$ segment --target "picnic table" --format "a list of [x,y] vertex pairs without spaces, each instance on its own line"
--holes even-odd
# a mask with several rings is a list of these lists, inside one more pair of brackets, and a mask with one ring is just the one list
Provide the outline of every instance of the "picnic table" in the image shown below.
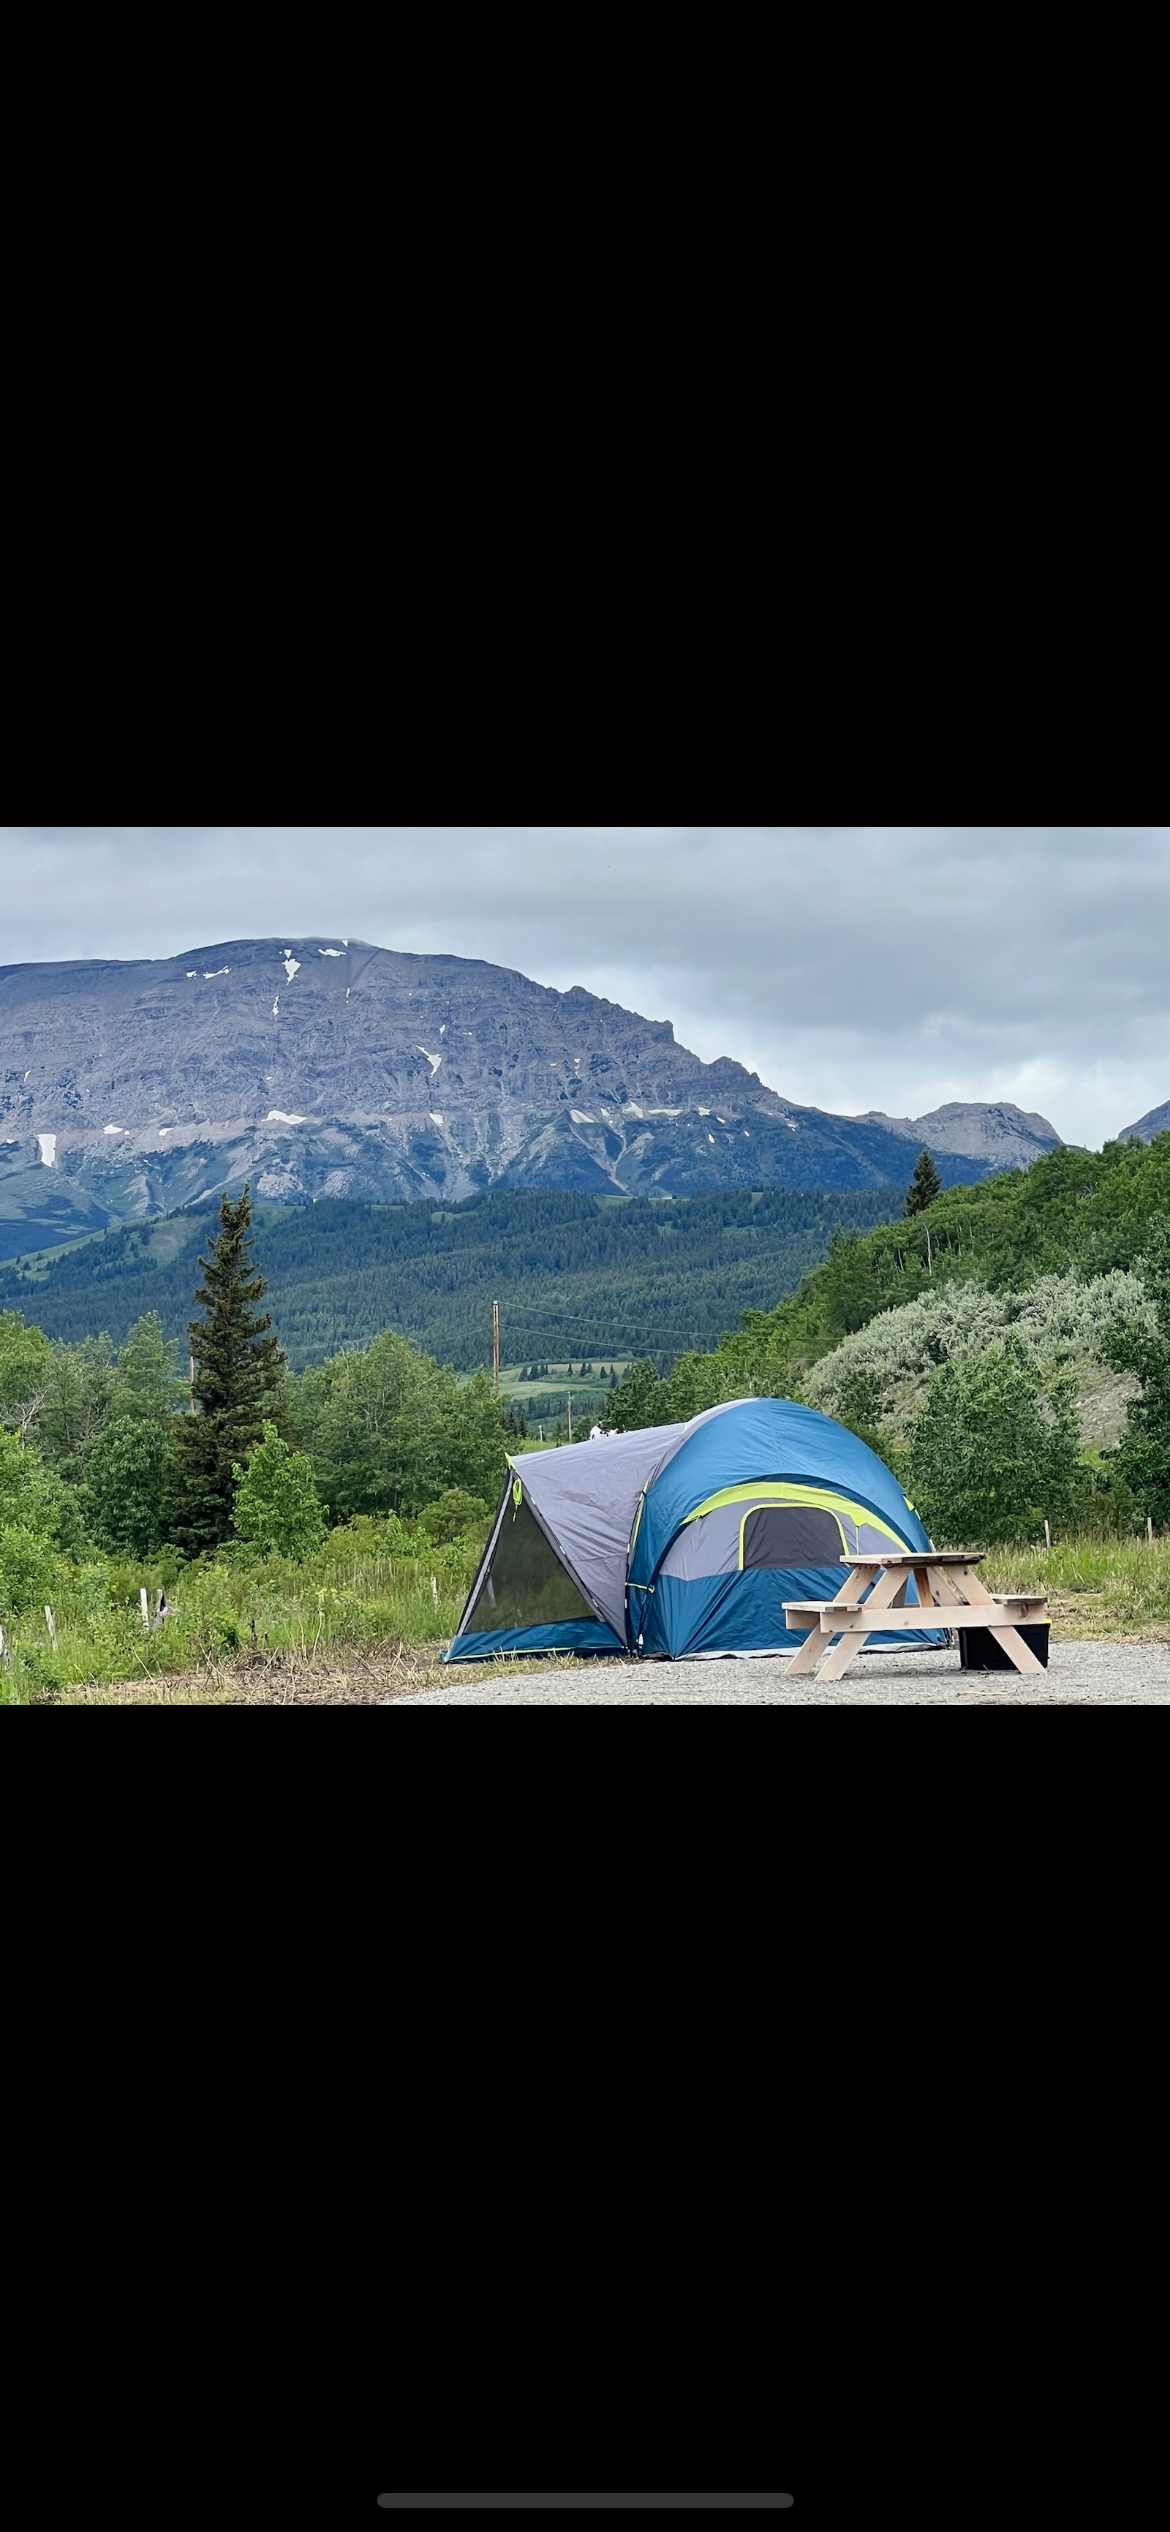
[[[783,1603],[789,1630],[806,1633],[806,1640],[789,1664],[788,1676],[817,1669],[818,1682],[841,1678],[872,1633],[909,1633],[943,1623],[952,1627],[962,1611],[968,1624],[987,1628],[1020,1673],[1042,1672],[1043,1666],[1018,1632],[1019,1625],[1041,1623],[1047,1617],[1047,1598],[1041,1593],[991,1594],[974,1570],[983,1560],[982,1551],[928,1551],[893,1555],[853,1555],[842,1560],[853,1570],[833,1600]],[[916,1583],[917,1606],[906,1599],[911,1576]]]

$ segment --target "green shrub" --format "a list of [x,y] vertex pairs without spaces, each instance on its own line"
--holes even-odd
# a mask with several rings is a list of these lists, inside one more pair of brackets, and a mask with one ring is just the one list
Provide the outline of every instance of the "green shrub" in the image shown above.
[[167,1475],[173,1452],[167,1427],[136,1414],[114,1418],[102,1428],[91,1447],[86,1464],[84,1497],[94,1535],[101,1546],[144,1556],[158,1548]]
[[28,1610],[41,1607],[52,1595],[56,1564],[52,1543],[42,1534],[20,1524],[9,1524],[0,1529],[0,1617],[9,1619]]
[[447,1488],[433,1503],[426,1505],[418,1516],[417,1529],[423,1539],[434,1544],[447,1544],[473,1530],[481,1534],[492,1518],[492,1507],[462,1487]]
[[982,1354],[944,1364],[931,1376],[924,1405],[911,1427],[905,1465],[911,1495],[936,1546],[982,1546],[1035,1536],[1045,1521],[1070,1520],[1084,1497],[1087,1482],[1080,1463],[1080,1436],[1073,1400],[1076,1385],[1062,1374],[1044,1386],[1020,1339],[1011,1336]]
[[264,1421],[262,1439],[249,1450],[246,1467],[235,1466],[236,1489],[233,1512],[234,1525],[242,1538],[263,1552],[277,1552],[299,1562],[320,1548],[326,1528],[310,1459],[281,1439],[273,1422]]

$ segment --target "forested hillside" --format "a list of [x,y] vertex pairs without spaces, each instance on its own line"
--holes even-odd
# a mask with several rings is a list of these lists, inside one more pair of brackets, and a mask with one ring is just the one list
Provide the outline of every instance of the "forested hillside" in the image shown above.
[[[709,1193],[676,1201],[613,1198],[563,1192],[501,1191],[449,1210],[323,1200],[311,1206],[257,1205],[274,1327],[297,1371],[393,1328],[464,1372],[490,1360],[492,1302],[499,1300],[504,1360],[514,1362],[652,1355],[664,1363],[689,1349],[710,1347],[750,1309],[771,1308],[826,1252],[835,1226],[861,1231],[902,1211],[902,1187],[824,1192],[777,1189]],[[19,1308],[51,1337],[72,1342],[105,1332],[117,1346],[144,1312],[157,1311],[167,1336],[185,1338],[199,1251],[218,1208],[211,1203],[159,1221],[118,1228],[66,1250],[0,1266],[0,1308]]]
[[[1086,1284],[1134,1267],[1160,1218],[1170,1215],[1170,1133],[1151,1144],[1110,1142],[1099,1154],[1062,1146],[1024,1171],[1003,1172],[974,1186],[947,1188],[919,1215],[833,1236],[827,1258],[804,1277],[798,1290],[764,1313],[749,1307],[743,1325],[728,1332],[712,1352],[695,1351],[679,1360],[667,1389],[646,1387],[645,1420],[687,1415],[750,1387],[788,1395],[824,1357],[883,1314],[928,1301],[936,1318],[941,1297],[958,1285],[984,1286],[992,1296],[1022,1296],[1054,1277]],[[1046,1313],[1069,1318],[1070,1295],[1052,1294]],[[1121,1277],[1109,1303],[1128,1310],[1132,1300]],[[813,1385],[827,1404],[836,1387],[822,1379]],[[987,1325],[999,1327],[1016,1313],[990,1312]],[[1072,1315],[1091,1324],[1093,1305]]]

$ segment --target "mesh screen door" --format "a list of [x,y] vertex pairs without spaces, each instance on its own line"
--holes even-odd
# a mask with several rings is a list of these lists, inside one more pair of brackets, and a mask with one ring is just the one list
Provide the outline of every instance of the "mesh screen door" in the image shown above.
[[802,1505],[770,1505],[757,1508],[748,1514],[743,1526],[742,1569],[818,1567],[838,1564],[843,1554],[841,1529],[835,1517],[824,1508]]
[[580,1619],[593,1620],[596,1614],[566,1571],[525,1502],[507,1509],[488,1569],[474,1605],[463,1624],[463,1633],[561,1623]]

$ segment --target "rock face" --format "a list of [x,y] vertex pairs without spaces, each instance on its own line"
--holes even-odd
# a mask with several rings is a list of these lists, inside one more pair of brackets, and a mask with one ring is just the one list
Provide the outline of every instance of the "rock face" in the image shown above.
[[938,1148],[988,1160],[995,1168],[1029,1165],[1061,1140],[1053,1126],[1038,1112],[1024,1112],[1013,1103],[950,1102],[916,1119],[896,1118],[872,1110],[859,1122],[872,1122],[915,1143],[919,1147]]
[[1134,1124],[1120,1130],[1116,1140],[1140,1139],[1148,1143],[1159,1134],[1170,1130],[1170,1101],[1149,1112]]
[[913,1164],[907,1142],[929,1140],[947,1184],[1035,1154],[1058,1139],[1044,1121],[1013,1109],[955,1105],[928,1119],[843,1118],[791,1104],[729,1058],[708,1065],[675,1043],[673,1030],[576,988],[565,994],[484,962],[400,953],[359,942],[317,939],[225,942],[161,961],[81,961],[0,968],[0,1253],[9,1255],[121,1219],[169,1211],[243,1175],[266,1198],[461,1199],[492,1184],[674,1194],[740,1184],[830,1188],[902,1182]]

